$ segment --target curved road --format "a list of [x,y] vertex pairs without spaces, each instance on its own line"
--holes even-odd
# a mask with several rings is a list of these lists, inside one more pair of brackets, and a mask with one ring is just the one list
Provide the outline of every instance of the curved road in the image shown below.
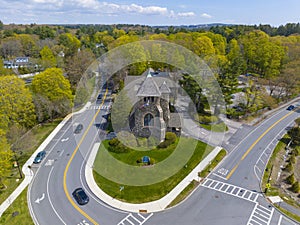
[[[271,225],[290,225],[295,224],[283,216],[271,206],[267,202],[260,193],[260,179],[268,158],[280,137],[286,132],[286,128],[299,116],[299,112],[289,111],[283,109],[256,127],[242,127],[229,141],[228,146],[236,146],[228,149],[229,154],[208,178],[204,180],[188,199],[176,207],[154,214],[141,214],[124,212],[110,207],[94,196],[87,186],[84,175],[86,160],[95,142],[99,142],[103,135],[99,127],[103,126],[110,102],[108,101],[90,106],[84,113],[73,116],[45,149],[47,153],[46,158],[38,165],[32,165],[36,175],[29,187],[28,196],[28,204],[35,224],[45,225],[50,224],[85,225],[89,224],[116,225],[134,224],[139,225],[143,224],[168,225],[180,224],[219,225],[223,224],[238,225]],[[70,194],[78,187],[83,187],[86,191],[90,198],[90,202],[84,206],[78,206]],[[82,123],[84,128],[80,134],[74,134],[74,129],[78,123]]]

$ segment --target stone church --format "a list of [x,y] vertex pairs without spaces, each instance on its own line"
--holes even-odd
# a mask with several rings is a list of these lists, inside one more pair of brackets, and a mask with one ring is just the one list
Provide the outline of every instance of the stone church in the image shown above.
[[181,127],[180,116],[176,113],[170,111],[170,99],[175,102],[177,86],[170,76],[168,72],[156,72],[151,69],[146,70],[141,76],[127,76],[125,82],[125,86],[130,83],[133,83],[136,100],[129,117],[129,125],[132,133],[137,137],[155,137],[159,141],[163,141],[167,131],[179,131]]

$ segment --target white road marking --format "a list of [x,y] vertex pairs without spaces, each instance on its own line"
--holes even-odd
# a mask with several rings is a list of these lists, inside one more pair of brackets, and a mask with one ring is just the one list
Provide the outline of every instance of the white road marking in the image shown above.
[[54,162],[54,160],[52,158],[51,160],[49,159],[45,164],[45,166],[52,166]]
[[270,225],[271,220],[273,216],[274,211],[274,207],[271,207],[271,209],[267,208],[263,206],[258,203],[256,203],[254,208],[251,214],[247,223],[247,225],[257,224],[262,225]]
[[[211,178],[206,178],[205,177],[204,182],[203,181],[200,185],[207,188],[214,190],[230,195],[249,201],[254,202],[256,202],[258,197],[262,195],[255,192],[248,190],[247,189],[226,183],[210,179]],[[224,190],[223,186],[226,186],[225,190]],[[247,195],[246,193],[247,191]],[[249,196],[248,194],[249,192]]]
[[61,142],[65,142],[69,140],[69,137],[63,139],[61,139]]
[[145,223],[153,214],[154,213],[152,213],[145,217],[138,213],[139,214],[135,215],[140,217],[138,218],[134,216],[130,213],[125,217],[125,218],[120,221],[117,225],[125,225],[125,221],[126,223],[130,223],[132,225],[141,225]]
[[43,193],[41,197],[42,198],[37,198],[35,201],[35,203],[40,204],[41,201],[44,200],[45,196],[45,193]]
[[59,157],[61,157],[64,151],[63,149],[59,155]]
[[57,212],[55,209],[50,197],[49,190],[49,183],[52,172],[54,168],[55,167],[52,167],[48,176],[47,183],[47,194],[49,202],[54,212],[60,220],[64,225],[67,225],[61,217]]

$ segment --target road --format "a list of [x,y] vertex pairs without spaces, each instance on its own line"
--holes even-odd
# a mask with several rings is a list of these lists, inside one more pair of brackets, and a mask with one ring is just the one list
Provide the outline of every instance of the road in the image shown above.
[[[103,135],[100,128],[105,122],[105,116],[111,103],[107,100],[101,104],[92,104],[84,113],[76,115],[64,125],[61,130],[46,148],[47,155],[41,164],[33,165],[35,176],[29,187],[28,202],[35,224],[66,224],[83,225],[92,224],[115,225],[131,224],[162,225],[175,224],[224,225],[248,225],[252,224],[281,225],[291,225],[295,224],[283,216],[266,201],[261,194],[259,183],[267,160],[278,140],[294,120],[299,116],[299,112],[293,112],[283,109],[271,117],[255,127],[242,127],[226,144],[233,147],[228,149],[229,154],[209,177],[203,181],[187,200],[175,207],[158,213],[148,214],[129,213],[110,207],[97,198],[88,188],[84,176],[84,168],[86,164],[86,160],[95,142],[100,142]],[[90,201],[87,205],[79,207],[74,201],[71,192],[78,187],[83,187],[90,197]],[[84,128],[80,134],[74,134],[74,129],[78,123],[82,123]]]

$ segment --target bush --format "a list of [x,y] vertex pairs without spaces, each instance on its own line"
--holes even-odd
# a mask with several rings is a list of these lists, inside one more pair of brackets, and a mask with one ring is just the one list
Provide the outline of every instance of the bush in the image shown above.
[[289,160],[293,165],[296,161],[296,158],[294,154],[292,154]]
[[109,145],[108,149],[110,152],[119,153],[126,153],[130,151],[130,149],[121,143],[117,138],[113,138],[113,139],[109,141]]
[[171,142],[171,144],[175,142],[177,138],[176,134],[171,132],[167,132],[165,136],[165,139]]
[[295,183],[295,178],[294,174],[290,174],[292,175],[288,176],[286,180],[288,184],[292,184],[291,185]]
[[208,124],[217,123],[215,122],[219,121],[218,117],[214,116],[209,116],[199,115],[199,122],[204,124]]
[[292,185],[292,188],[291,188],[293,192],[298,193],[300,193],[300,185],[298,181],[296,182]]
[[156,147],[161,148],[166,148],[172,144],[175,143],[175,142],[177,138],[176,134],[175,134],[171,132],[167,132],[165,137],[165,141],[162,142]]
[[291,162],[292,161],[290,161],[285,168],[286,171],[288,172],[292,172],[293,170],[293,166]]

